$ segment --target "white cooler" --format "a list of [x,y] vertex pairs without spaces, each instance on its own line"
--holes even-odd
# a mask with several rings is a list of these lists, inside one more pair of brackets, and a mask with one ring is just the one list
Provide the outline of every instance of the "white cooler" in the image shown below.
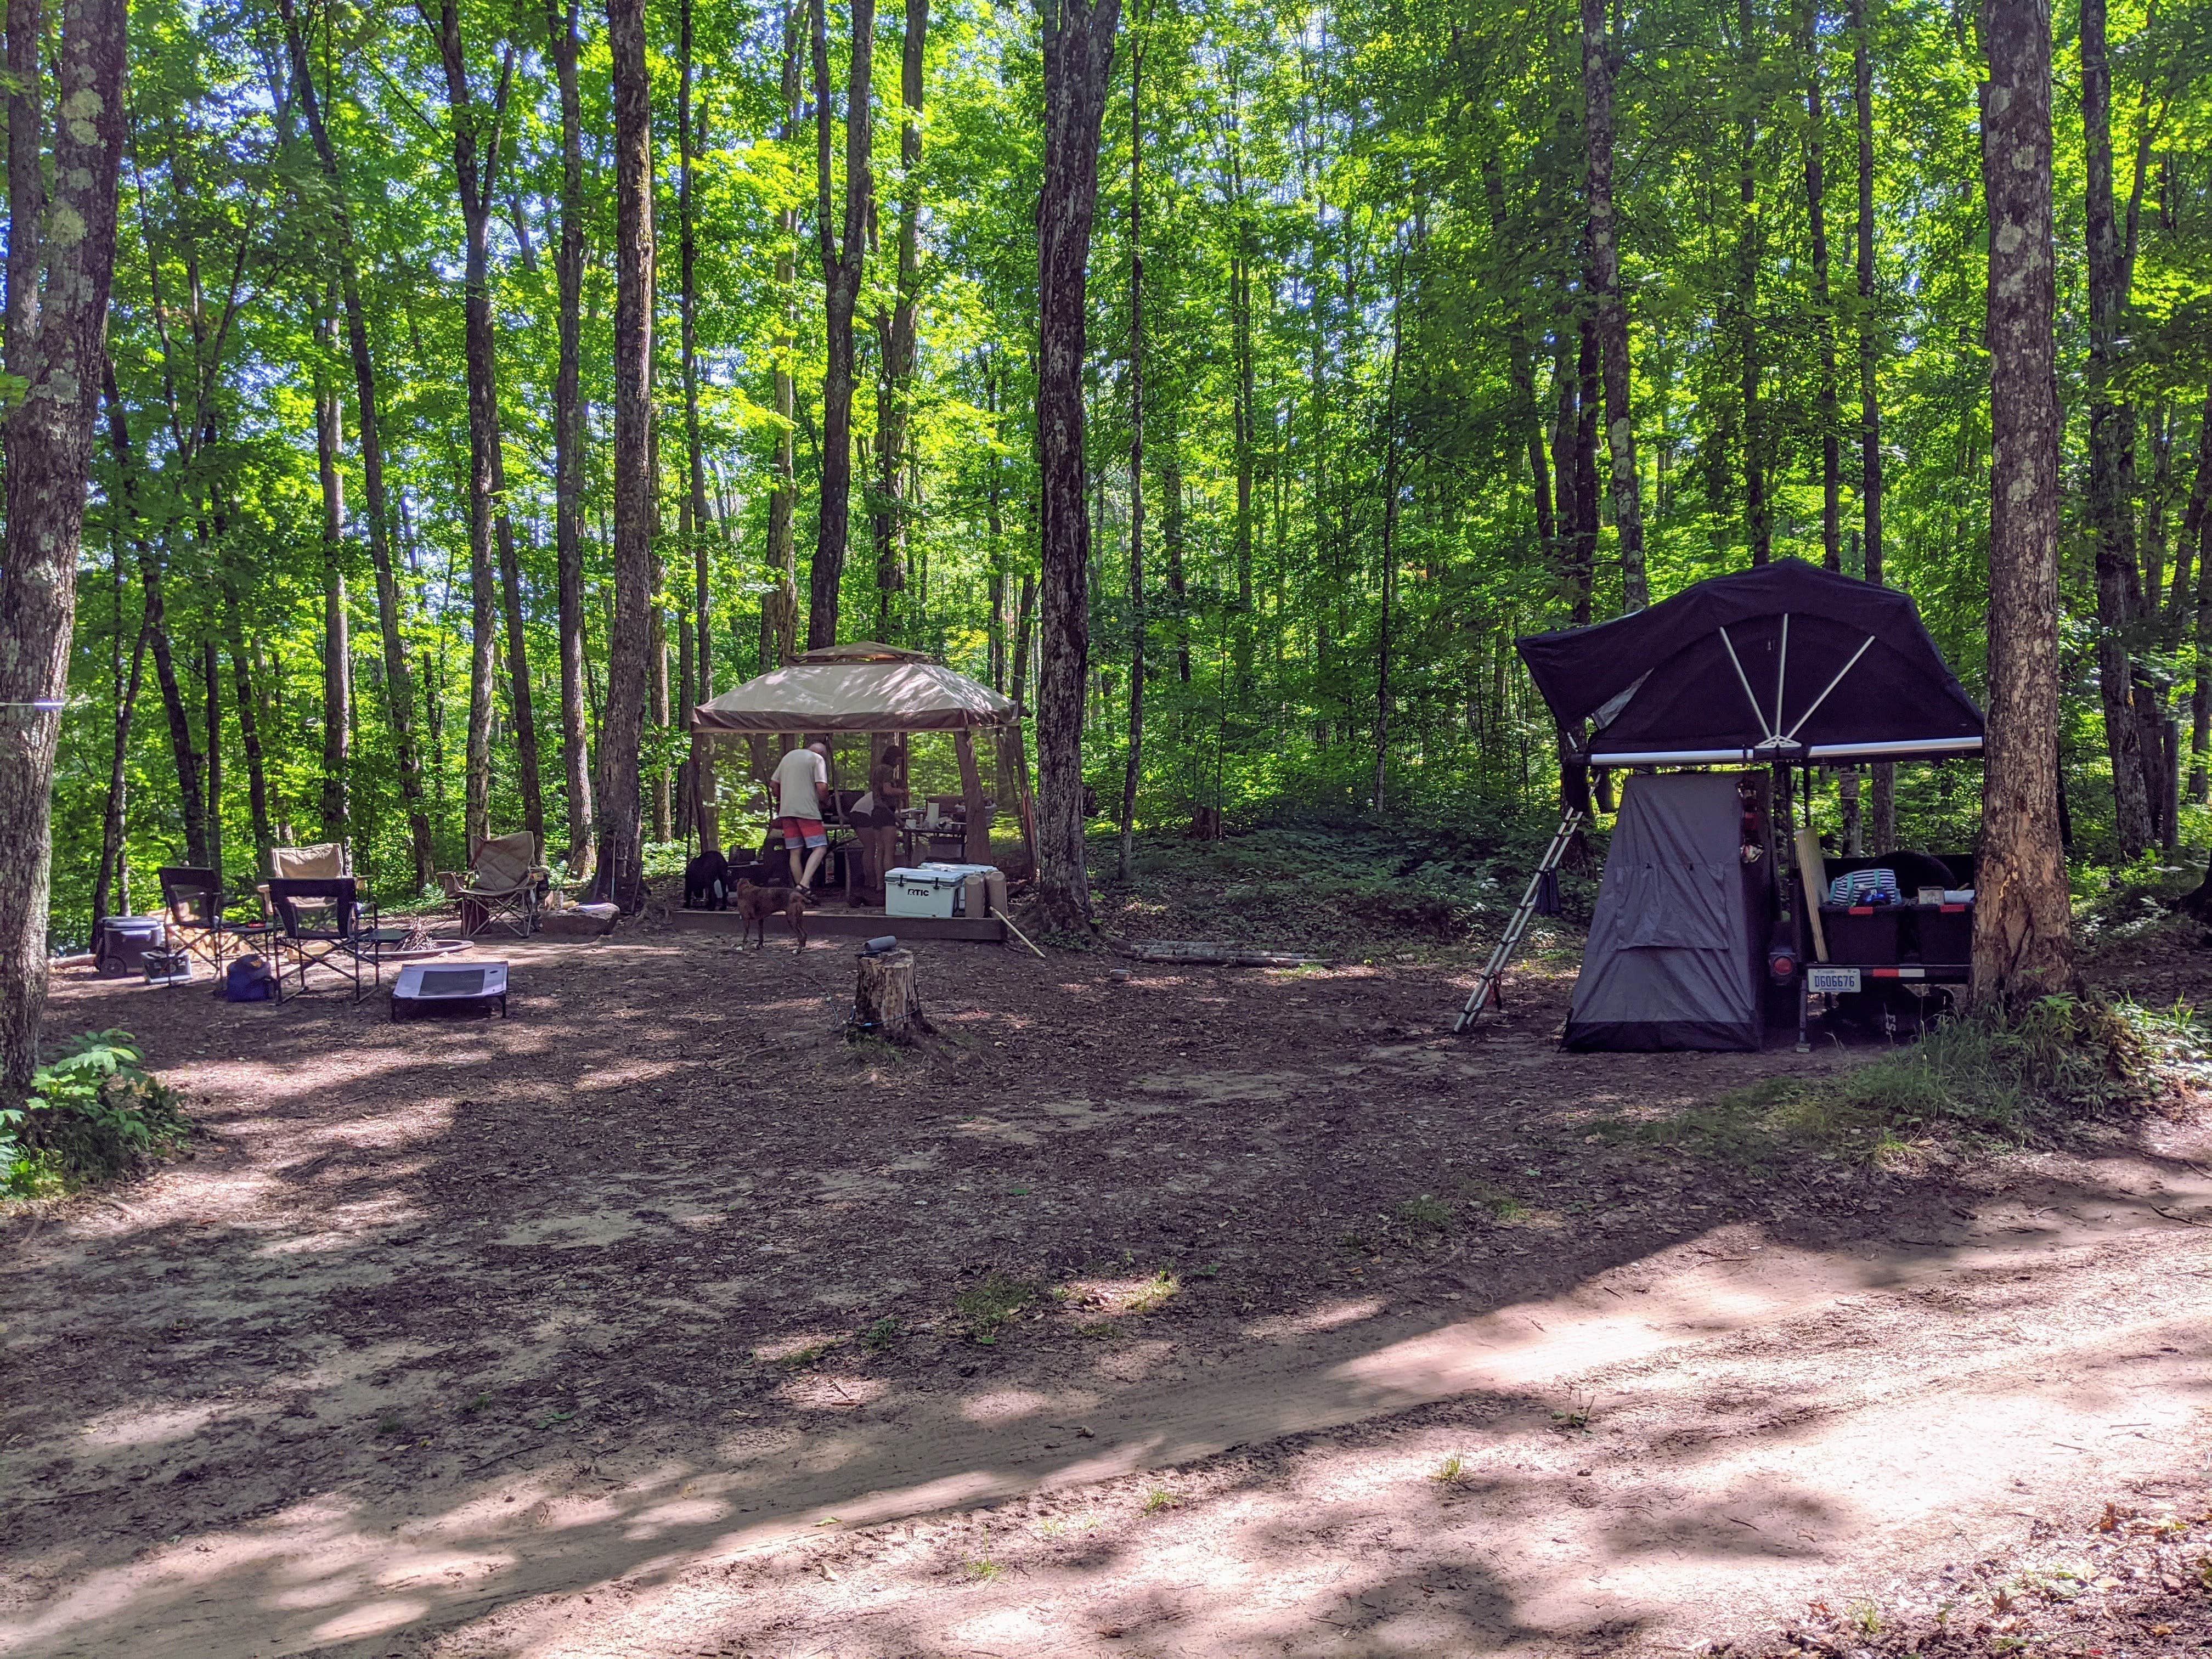
[[889,870],[885,877],[885,912],[888,916],[951,918],[954,915],[967,878],[964,873],[943,869],[901,867]]

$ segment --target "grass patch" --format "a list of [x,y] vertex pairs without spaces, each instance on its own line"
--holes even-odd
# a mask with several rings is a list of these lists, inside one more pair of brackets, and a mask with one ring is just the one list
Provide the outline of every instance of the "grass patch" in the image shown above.
[[2141,1109],[2172,1092],[2186,1075],[2205,1075],[2206,1034],[2185,1006],[2161,1011],[2094,998],[2050,997],[2010,1011],[1982,1009],[1939,1024],[1913,1043],[1865,1065],[1818,1078],[1774,1078],[1654,1123],[1606,1120],[1591,1126],[1605,1139],[1667,1146],[1702,1157],[1755,1167],[1809,1146],[1871,1162],[1929,1137],[1970,1137],[2018,1146],[2051,1139],[2071,1124]]
[[1466,1471],[1462,1455],[1455,1453],[1446,1456],[1437,1469],[1428,1477],[1432,1482],[1443,1486],[1455,1486],[1464,1479]]
[[1428,1194],[1422,1194],[1405,1200],[1398,1206],[1396,1214],[1400,1220],[1418,1228],[1440,1231],[1448,1228],[1452,1218],[1452,1211],[1448,1204]]
[[1505,1224],[1512,1224],[1526,1219],[1528,1214],[1528,1207],[1509,1191],[1479,1182],[1467,1183],[1466,1191],[1494,1220]]
[[1164,1267],[1159,1270],[1133,1295],[1124,1301],[1121,1311],[1133,1314],[1144,1314],[1157,1310],[1178,1293],[1181,1286],[1178,1276]]
[[997,1341],[996,1331],[1036,1299],[1040,1292],[1035,1285],[993,1273],[982,1283],[955,1296],[954,1304],[973,1340],[988,1346]]
[[1169,1488],[1155,1487],[1149,1491],[1142,1506],[1142,1513],[1150,1515],[1180,1507],[1181,1501]]
[[1000,1565],[987,1556],[963,1563],[963,1572],[972,1581],[979,1583],[989,1582],[1000,1576],[1003,1570]]
[[84,1033],[59,1043],[52,1058],[33,1074],[25,1102],[19,1107],[0,1107],[0,1197],[52,1197],[125,1174],[182,1146],[191,1132],[179,1095],[143,1069],[142,1056],[131,1033],[113,1030]]
[[900,1333],[901,1325],[896,1317],[885,1316],[876,1321],[866,1328],[860,1339],[863,1346],[872,1352],[881,1352],[889,1348]]

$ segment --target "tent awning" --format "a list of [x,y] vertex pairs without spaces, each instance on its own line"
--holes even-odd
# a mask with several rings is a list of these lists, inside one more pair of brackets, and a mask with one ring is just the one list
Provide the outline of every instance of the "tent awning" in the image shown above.
[[913,653],[862,642],[820,651],[750,680],[693,708],[690,726],[694,732],[771,733],[961,731],[1001,727],[1017,721],[1015,703],[981,683]]
[[1926,758],[1979,750],[1983,716],[1934,646],[1909,595],[1826,571],[1798,560],[1784,560],[1698,583],[1653,608],[1595,626],[1524,637],[1516,646],[1553,714],[1572,732],[1595,721],[1587,757],[1595,766],[1698,765]]

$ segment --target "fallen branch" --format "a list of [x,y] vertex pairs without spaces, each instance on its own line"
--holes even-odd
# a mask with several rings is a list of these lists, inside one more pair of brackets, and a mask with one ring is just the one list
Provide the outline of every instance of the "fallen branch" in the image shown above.
[[1117,943],[1115,947],[1119,952],[1141,962],[1277,968],[1327,966],[1327,959],[1301,952],[1217,941],[1137,941],[1124,945]]

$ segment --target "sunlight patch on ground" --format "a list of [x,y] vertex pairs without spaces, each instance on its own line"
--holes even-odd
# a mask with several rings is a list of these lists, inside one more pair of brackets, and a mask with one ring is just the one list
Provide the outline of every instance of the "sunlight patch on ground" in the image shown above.
[[1330,1330],[1374,1317],[1384,1312],[1388,1304],[1381,1298],[1369,1297],[1325,1304],[1304,1312],[1252,1322],[1243,1328],[1243,1335],[1256,1340],[1281,1341]]
[[79,1438],[92,1447],[144,1446],[176,1439],[199,1431],[229,1408],[210,1403],[168,1407],[122,1408],[92,1418],[79,1431]]

